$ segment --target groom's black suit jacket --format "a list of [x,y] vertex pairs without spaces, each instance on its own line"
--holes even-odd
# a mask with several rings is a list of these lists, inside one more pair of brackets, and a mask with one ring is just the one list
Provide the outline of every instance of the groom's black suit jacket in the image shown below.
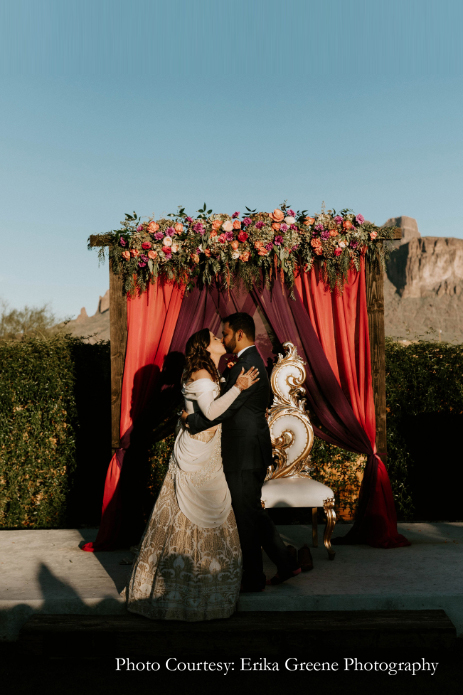
[[253,366],[259,370],[259,380],[241,393],[227,410],[219,417],[212,421],[207,419],[202,413],[194,413],[189,415],[187,420],[191,434],[195,434],[218,424],[222,423],[222,456],[224,471],[228,472],[253,469],[266,469],[272,462],[272,449],[270,433],[265,413],[269,403],[271,391],[269,379],[264,363],[255,346],[247,348],[232,368],[225,371],[226,383],[224,392],[228,391],[235,383],[243,367],[246,371]]

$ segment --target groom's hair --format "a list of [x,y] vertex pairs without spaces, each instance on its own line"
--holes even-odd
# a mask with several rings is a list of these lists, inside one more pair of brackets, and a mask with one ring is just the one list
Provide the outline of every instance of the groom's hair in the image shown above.
[[253,318],[249,314],[242,312],[237,312],[223,319],[223,324],[228,323],[230,327],[235,334],[238,330],[242,330],[248,339],[254,341],[255,339],[255,324]]

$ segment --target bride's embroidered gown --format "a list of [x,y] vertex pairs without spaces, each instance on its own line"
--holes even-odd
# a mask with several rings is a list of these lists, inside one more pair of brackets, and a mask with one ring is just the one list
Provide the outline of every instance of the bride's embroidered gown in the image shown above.
[[[242,559],[239,538],[229,492],[222,466],[221,449],[221,424],[214,431],[208,430],[192,436],[183,428],[177,435],[167,474],[142,539],[126,592],[128,610],[155,619],[197,621],[229,617],[235,610],[239,595],[242,566]],[[223,413],[241,392],[236,385],[219,399],[219,386],[209,379],[197,379],[183,388],[188,413],[200,410],[211,420]]]

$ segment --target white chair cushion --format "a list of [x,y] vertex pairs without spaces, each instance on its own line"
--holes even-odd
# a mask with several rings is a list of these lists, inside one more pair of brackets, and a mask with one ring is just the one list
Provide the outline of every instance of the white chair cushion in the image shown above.
[[262,490],[262,500],[264,501],[266,508],[279,507],[323,507],[324,500],[335,497],[333,491],[328,487],[319,482],[309,478],[288,477],[266,481],[263,485]]

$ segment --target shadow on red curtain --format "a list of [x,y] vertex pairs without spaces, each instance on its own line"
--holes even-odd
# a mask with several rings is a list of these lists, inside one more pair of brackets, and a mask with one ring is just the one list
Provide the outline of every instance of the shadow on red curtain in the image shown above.
[[[271,290],[254,288],[251,293],[236,291],[220,292],[215,288],[196,288],[185,296],[184,290],[170,283],[159,281],[138,297],[128,300],[128,338],[121,407],[121,448],[116,451],[109,466],[105,485],[101,525],[95,544],[87,543],[82,549],[89,551],[108,550],[119,547],[121,540],[121,470],[133,427],[157,385],[167,353],[183,353],[187,338],[201,328],[208,327],[216,334],[223,317],[237,310],[252,313],[258,306],[281,343],[289,340],[296,345],[307,366],[306,390],[310,406],[319,419],[324,429],[314,428],[316,435],[340,447],[367,455],[367,463],[361,489],[355,524],[349,533],[337,541],[343,543],[367,543],[375,547],[390,548],[409,545],[408,539],[398,533],[394,502],[386,467],[376,454],[375,437],[375,415],[371,376],[364,268],[359,273],[351,269],[342,294],[330,291],[317,268],[296,278],[295,300],[289,298],[289,290],[277,281]],[[144,374],[137,382],[136,374]]]

